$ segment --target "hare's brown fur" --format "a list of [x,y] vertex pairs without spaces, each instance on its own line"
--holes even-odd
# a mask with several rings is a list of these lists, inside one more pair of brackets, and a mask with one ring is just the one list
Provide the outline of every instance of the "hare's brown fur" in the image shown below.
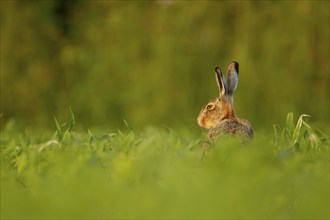
[[197,119],[198,125],[209,130],[208,136],[213,140],[214,140],[219,136],[227,134],[231,135],[240,136],[245,142],[253,137],[253,130],[251,124],[246,120],[237,118],[234,110],[233,101],[233,94],[236,88],[238,80],[238,63],[234,61],[229,65],[228,70],[228,79],[229,80],[225,81],[220,68],[217,67],[215,70],[216,74],[216,79],[218,84],[219,92],[219,97],[209,101],[203,108],[200,113]]
[[208,135],[212,140],[215,140],[218,136],[225,135],[234,135],[242,137],[244,142],[248,141],[249,139],[253,138],[253,130],[250,123],[247,120],[235,118],[230,118],[232,119],[225,119],[221,121],[214,127],[209,130]]

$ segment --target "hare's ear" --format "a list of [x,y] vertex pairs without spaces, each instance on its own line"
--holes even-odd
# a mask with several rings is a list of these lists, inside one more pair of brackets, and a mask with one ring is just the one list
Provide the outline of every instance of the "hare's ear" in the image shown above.
[[223,96],[226,92],[226,88],[225,81],[224,81],[222,72],[220,68],[218,67],[216,67],[215,70],[215,75],[219,91],[219,96]]
[[228,67],[227,85],[227,95],[232,96],[237,87],[238,82],[239,70],[239,66],[238,62],[234,61],[230,63]]

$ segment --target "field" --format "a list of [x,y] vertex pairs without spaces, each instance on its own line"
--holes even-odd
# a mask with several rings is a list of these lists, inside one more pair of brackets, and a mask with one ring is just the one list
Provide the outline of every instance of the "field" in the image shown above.
[[45,131],[43,135],[32,136],[20,131],[14,121],[8,123],[1,133],[1,219],[31,218],[36,219],[56,218],[75,218],[79,219],[90,218],[187,218],[191,219],[202,218],[253,218],[296,218],[329,219],[329,139],[321,131],[311,128],[307,122],[308,116],[302,115],[296,120],[290,112],[284,124],[275,127],[274,134],[261,134],[257,132],[253,141],[244,146],[237,138],[223,137],[213,144],[211,150],[205,151],[201,146],[206,137],[187,130],[176,131],[166,127],[151,127],[138,132],[131,129],[127,122],[127,128],[113,132],[74,132],[75,119],[72,112],[67,123],[61,124],[55,120],[56,129],[53,135]]
[[[130,1],[108,0],[83,1],[71,0],[24,1],[20,0],[0,0],[0,128],[1,186],[0,215],[2,219],[329,219],[330,194],[329,190],[330,78],[330,14],[330,0],[235,1],[138,0]],[[249,120],[254,130],[254,139],[246,144],[234,137],[221,137],[207,149],[203,148],[208,140],[206,131],[199,128],[196,119],[203,106],[219,95],[214,70],[219,66],[227,78],[229,65],[233,60],[239,63],[239,82],[234,94],[234,110],[238,118]]]

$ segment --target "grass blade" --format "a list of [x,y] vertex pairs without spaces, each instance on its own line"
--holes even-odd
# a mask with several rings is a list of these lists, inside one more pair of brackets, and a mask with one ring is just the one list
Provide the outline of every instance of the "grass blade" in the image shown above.
[[58,138],[59,141],[61,141],[63,136],[62,130],[60,125],[55,117],[54,118],[54,119],[56,127],[56,131]]
[[285,131],[287,140],[290,140],[292,136],[294,131],[294,128],[293,113],[291,112],[287,114],[286,124]]
[[75,124],[75,116],[72,110],[71,106],[69,106],[70,115],[70,119],[69,124],[67,131],[71,131]]
[[303,118],[306,117],[312,117],[306,114],[302,114],[299,118],[296,126],[293,132],[292,137],[291,144],[294,145],[297,143],[298,143],[299,138],[300,136],[300,132],[303,122]]

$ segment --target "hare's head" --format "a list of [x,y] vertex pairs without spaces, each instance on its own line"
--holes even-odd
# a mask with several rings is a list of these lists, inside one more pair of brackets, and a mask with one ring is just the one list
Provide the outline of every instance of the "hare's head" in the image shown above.
[[216,126],[219,122],[225,119],[235,118],[236,117],[233,105],[233,94],[237,86],[238,81],[239,69],[239,64],[234,61],[229,64],[227,80],[226,80],[222,73],[221,69],[218,67],[215,68],[215,74],[218,87],[219,91],[219,97],[209,101],[203,108],[200,113],[197,119],[198,125],[201,127],[209,129]]

